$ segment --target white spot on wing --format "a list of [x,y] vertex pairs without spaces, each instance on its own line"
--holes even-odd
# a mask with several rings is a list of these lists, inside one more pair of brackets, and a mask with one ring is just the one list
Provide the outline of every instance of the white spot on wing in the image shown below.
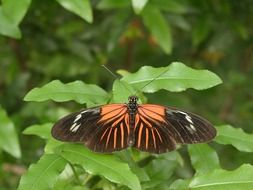
[[196,131],[196,129],[191,123],[190,125],[191,129],[195,131]]
[[186,120],[192,124],[193,124],[192,118],[187,114],[185,116]]
[[78,124],[77,126],[77,123],[73,123],[71,127],[70,128],[71,133],[72,132],[76,132],[80,126],[82,124]]
[[196,128],[191,124],[189,126],[187,125],[186,127],[192,135],[193,134],[196,132]]
[[70,130],[71,132],[76,125],[76,123],[73,123],[71,127],[70,126]]
[[181,111],[175,111],[184,115],[185,115],[185,119],[190,123],[189,127],[188,125],[186,126],[187,128],[190,132],[192,135],[195,131],[196,133],[196,129],[194,125],[192,124],[194,124],[191,117],[186,113]]
[[83,111],[82,110],[81,114],[85,113],[91,110],[88,109]]
[[82,116],[82,113],[81,113],[77,115],[74,121],[75,124]]
[[186,115],[188,115],[186,113],[182,111],[177,110],[174,112],[180,113]]
[[79,128],[81,125],[82,124],[80,124],[76,125],[73,129],[72,132],[76,132]]
[[[181,111],[177,111],[177,112],[185,115],[185,119],[192,124],[193,124],[192,118],[186,113]],[[194,129],[195,129],[195,128],[194,127]]]
[[92,109],[87,109],[82,111],[81,114],[88,112],[93,113],[91,114],[96,114],[100,112],[100,109],[98,108],[94,108]]

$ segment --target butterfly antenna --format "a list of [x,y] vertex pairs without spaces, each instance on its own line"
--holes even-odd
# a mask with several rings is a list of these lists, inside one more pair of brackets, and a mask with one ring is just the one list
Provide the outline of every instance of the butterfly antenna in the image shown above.
[[123,88],[125,88],[130,92],[128,93],[132,94],[131,90],[122,82],[121,82],[119,77],[112,72],[107,66],[103,65],[101,66],[104,67],[114,78],[118,80],[121,85],[125,87]]
[[[143,90],[143,89],[154,81],[158,78],[164,74],[169,70],[167,69],[161,73],[154,78],[142,87],[141,88],[139,91]],[[136,91],[135,96],[137,93]]]
[[104,65],[101,66],[103,67],[113,76],[117,79],[119,80],[119,77],[114,74],[109,68]]

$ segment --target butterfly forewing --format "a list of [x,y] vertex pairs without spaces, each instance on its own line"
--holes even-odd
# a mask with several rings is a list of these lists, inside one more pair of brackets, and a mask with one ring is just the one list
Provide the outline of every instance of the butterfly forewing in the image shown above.
[[52,132],[52,136],[59,140],[69,142],[74,142],[83,143],[92,150],[98,152],[111,152],[123,149],[127,147],[127,142],[130,131],[128,122],[129,120],[129,116],[127,112],[127,104],[111,104],[107,105],[88,109],[68,115],[57,122],[53,127]]
[[207,142],[212,140],[216,135],[216,130],[212,125],[212,124],[203,118],[199,116],[192,113],[187,112],[173,108],[167,106],[166,111],[166,117],[168,124],[172,126],[177,135],[174,137],[176,137],[176,141],[182,144],[190,144]]
[[134,147],[143,151],[151,152],[156,153],[162,153],[167,151],[171,151],[175,149],[177,144],[187,144],[200,143],[209,141],[214,138],[216,134],[216,130],[210,123],[199,116],[191,113],[179,110],[178,109],[151,104],[142,104],[144,105],[139,105],[137,114],[136,114],[134,130],[135,136],[135,143]]

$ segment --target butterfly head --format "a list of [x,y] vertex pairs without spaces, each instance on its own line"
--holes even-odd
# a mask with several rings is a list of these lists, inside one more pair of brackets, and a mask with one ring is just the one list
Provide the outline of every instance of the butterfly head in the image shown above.
[[137,104],[137,102],[139,98],[136,96],[129,96],[128,101],[129,99],[129,103],[132,103]]

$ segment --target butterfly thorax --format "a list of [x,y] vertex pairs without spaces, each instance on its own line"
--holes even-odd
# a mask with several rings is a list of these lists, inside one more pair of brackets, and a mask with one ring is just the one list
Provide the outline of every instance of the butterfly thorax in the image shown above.
[[138,98],[137,96],[129,96],[128,101],[129,99],[128,105],[127,103],[130,114],[135,114],[136,110],[137,112],[138,106],[138,102],[137,104]]

